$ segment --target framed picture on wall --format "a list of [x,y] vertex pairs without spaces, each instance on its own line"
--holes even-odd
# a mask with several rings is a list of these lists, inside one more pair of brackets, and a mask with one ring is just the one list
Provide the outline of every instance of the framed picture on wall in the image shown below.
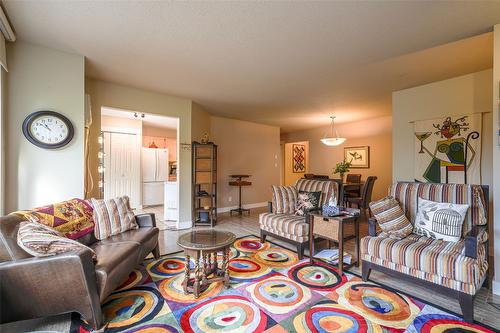
[[351,162],[351,168],[370,168],[370,151],[369,146],[360,146],[358,147],[344,147],[344,157],[346,161]]
[[293,144],[292,147],[292,169],[293,173],[302,173],[306,172],[306,149],[305,145],[299,144]]

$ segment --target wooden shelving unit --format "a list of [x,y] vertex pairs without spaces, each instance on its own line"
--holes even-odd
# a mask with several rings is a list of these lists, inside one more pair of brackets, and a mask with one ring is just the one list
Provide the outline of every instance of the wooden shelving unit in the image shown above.
[[[209,226],[213,227],[217,221],[217,145],[211,142],[204,144],[197,142],[192,142],[193,188],[192,194],[193,200],[193,210],[194,226]],[[200,194],[203,190],[206,194]]]

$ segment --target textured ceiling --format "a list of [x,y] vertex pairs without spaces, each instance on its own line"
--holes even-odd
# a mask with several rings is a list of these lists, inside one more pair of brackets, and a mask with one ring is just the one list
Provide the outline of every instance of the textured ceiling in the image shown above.
[[[460,40],[490,31],[494,24],[500,22],[500,1],[440,2],[415,1],[385,2],[376,1],[324,2],[235,2],[106,1],[4,1],[4,5],[20,40],[87,56],[87,76],[189,98],[204,106],[209,111],[218,115],[280,126],[284,132],[329,124],[328,114],[336,113],[339,122],[390,115],[391,91],[492,67],[491,34],[470,39]],[[448,45],[436,46],[457,41]]]

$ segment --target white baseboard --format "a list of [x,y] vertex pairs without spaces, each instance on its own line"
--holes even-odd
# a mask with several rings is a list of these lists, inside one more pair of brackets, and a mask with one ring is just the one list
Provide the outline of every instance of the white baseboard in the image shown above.
[[[243,203],[242,208],[249,209],[262,207],[266,207],[268,203],[269,202],[261,202],[259,203],[244,204]],[[237,206],[231,206],[229,207],[225,207],[217,208],[217,212],[220,213],[224,213],[228,212],[233,209],[237,209],[239,207]]]
[[492,293],[496,295],[500,296],[500,281],[494,281],[496,280],[492,281]]

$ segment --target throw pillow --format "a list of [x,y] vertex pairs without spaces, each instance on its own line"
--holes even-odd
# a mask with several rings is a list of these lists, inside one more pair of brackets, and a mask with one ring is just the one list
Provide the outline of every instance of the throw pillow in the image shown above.
[[96,259],[96,255],[93,250],[77,241],[67,238],[61,233],[49,227],[42,224],[22,221],[20,225],[17,236],[17,244],[24,250],[31,255],[39,257],[40,256],[49,256],[72,251],[78,251],[84,249],[91,250],[93,259]]
[[406,237],[412,233],[413,226],[405,215],[398,202],[393,196],[389,196],[382,199],[369,203],[370,209],[377,221],[380,227],[390,238],[401,239]]
[[138,227],[134,214],[130,207],[128,196],[119,197],[105,200],[91,198],[94,210],[95,230],[94,228],[95,237],[100,240],[108,238],[126,231],[139,228]]
[[295,204],[297,200],[297,194],[298,196],[297,189],[293,186],[272,186],[273,198],[273,212],[279,214],[294,214],[295,210]]
[[306,212],[312,209],[319,208],[320,200],[322,192],[321,191],[315,192],[299,191],[295,207],[295,215],[304,216]]
[[78,239],[90,233],[94,230],[94,225],[93,212],[92,208],[87,201],[75,198],[73,199],[25,211],[21,211],[13,213],[21,216],[30,222],[42,224],[54,229],[59,232],[63,233],[65,237],[72,239]]
[[441,240],[453,242],[457,242],[461,239],[462,233],[462,226],[466,216],[469,206],[468,204],[457,204],[436,202],[418,198],[417,213],[414,232],[419,235]]

